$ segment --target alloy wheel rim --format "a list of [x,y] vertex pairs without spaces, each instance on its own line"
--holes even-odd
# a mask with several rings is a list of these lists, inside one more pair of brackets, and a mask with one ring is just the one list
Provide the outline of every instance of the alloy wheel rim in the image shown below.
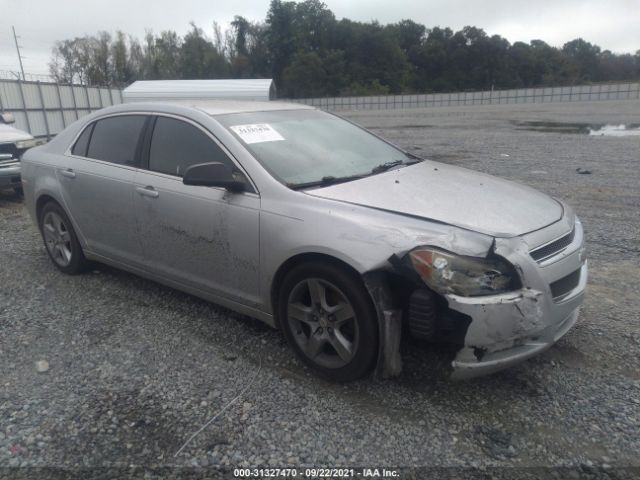
[[328,368],[340,368],[350,363],[353,359],[358,348],[360,337],[357,319],[353,307],[344,294],[337,286],[325,280],[317,278],[309,278],[300,282],[292,289],[288,299],[287,319],[290,329],[297,344],[305,356],[316,364]]
[[43,233],[45,240],[45,244],[48,251],[55,263],[62,267],[66,267],[70,264],[72,257],[72,248],[70,232],[61,216],[54,212],[47,212],[43,220]]

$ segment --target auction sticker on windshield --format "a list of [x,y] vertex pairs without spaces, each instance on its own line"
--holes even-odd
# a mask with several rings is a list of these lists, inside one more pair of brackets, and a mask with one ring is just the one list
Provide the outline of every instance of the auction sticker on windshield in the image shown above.
[[285,140],[275,129],[268,124],[264,123],[262,124],[251,124],[231,126],[229,128],[235,132],[245,143],[249,144]]

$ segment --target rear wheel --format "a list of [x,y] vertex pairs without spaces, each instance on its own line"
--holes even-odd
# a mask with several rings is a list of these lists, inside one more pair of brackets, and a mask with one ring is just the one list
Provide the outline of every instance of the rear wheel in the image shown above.
[[370,298],[362,282],[357,276],[331,264],[314,263],[297,266],[285,276],[280,290],[278,307],[281,326],[288,341],[303,362],[326,378],[336,381],[351,381],[362,377],[372,368],[378,349],[378,339],[377,316]]
[[74,274],[82,272],[87,268],[88,264],[71,223],[67,215],[57,203],[49,202],[43,208],[40,214],[39,225],[47,252],[49,256],[57,268],[63,272],[69,274]]

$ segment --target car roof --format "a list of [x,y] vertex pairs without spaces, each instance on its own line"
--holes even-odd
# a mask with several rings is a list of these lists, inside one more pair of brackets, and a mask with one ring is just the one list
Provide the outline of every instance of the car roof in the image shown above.
[[181,107],[194,108],[212,116],[226,114],[269,111],[315,109],[315,108],[304,104],[275,101],[206,100],[197,100],[181,99],[177,100],[154,102],[156,101],[128,103],[118,105],[116,109],[120,111],[131,110],[173,110],[176,106]]
[[317,110],[316,108],[302,104],[276,101],[251,101],[229,100],[199,100],[178,99],[174,100],[154,101],[123,103],[106,107],[95,111],[81,118],[70,126],[58,134],[47,144],[46,148],[53,152],[60,153],[65,151],[78,133],[85,125],[104,117],[112,115],[133,114],[147,114],[151,115],[159,113],[189,117],[202,116],[214,117],[218,115],[228,114],[273,111]]

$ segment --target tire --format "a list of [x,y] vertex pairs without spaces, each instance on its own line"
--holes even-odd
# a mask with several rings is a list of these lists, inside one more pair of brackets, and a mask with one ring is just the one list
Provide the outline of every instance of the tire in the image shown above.
[[376,311],[367,290],[359,277],[331,263],[314,263],[297,265],[284,277],[278,293],[278,319],[287,341],[301,360],[314,371],[331,381],[344,382],[353,381],[363,377],[373,368],[378,352],[378,323]]
[[39,218],[39,227],[48,255],[56,267],[65,274],[77,274],[85,271],[88,267],[88,262],[85,257],[72,225],[68,217],[60,205],[54,202],[49,202],[42,208]]

